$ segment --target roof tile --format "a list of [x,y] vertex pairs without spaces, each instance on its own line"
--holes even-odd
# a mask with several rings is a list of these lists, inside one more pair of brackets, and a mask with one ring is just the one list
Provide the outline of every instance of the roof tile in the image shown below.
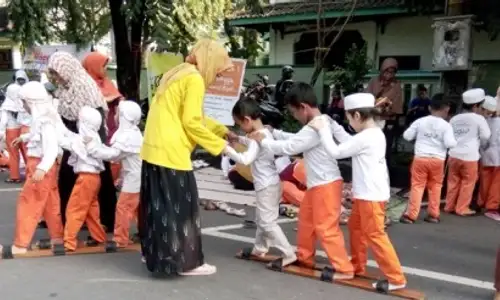
[[[237,12],[229,19],[257,18],[274,16],[305,13],[316,12],[318,8],[318,0],[305,1],[296,1],[284,3],[276,3],[278,4],[263,6],[263,14],[254,14],[243,11]],[[356,9],[382,8],[389,7],[397,7],[402,5],[404,1],[402,0],[358,0],[356,7]],[[350,10],[352,5],[352,0],[324,0],[322,3],[323,10],[327,11],[344,10]]]

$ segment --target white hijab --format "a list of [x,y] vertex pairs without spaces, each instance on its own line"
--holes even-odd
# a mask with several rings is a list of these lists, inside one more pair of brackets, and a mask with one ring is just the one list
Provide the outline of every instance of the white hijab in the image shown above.
[[140,152],[143,142],[143,137],[138,126],[140,122],[142,114],[140,106],[133,101],[125,100],[120,102],[118,107],[119,127],[112,137],[110,141],[111,146],[124,152],[138,154]]
[[23,105],[21,100],[19,96],[19,93],[21,89],[20,85],[16,83],[11,83],[7,88],[6,92],[6,96],[1,108],[3,110],[13,112],[20,112],[24,111]]

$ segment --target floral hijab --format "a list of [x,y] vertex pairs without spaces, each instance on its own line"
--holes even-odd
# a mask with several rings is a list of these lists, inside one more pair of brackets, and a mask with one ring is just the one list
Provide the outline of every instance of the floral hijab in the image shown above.
[[67,84],[59,85],[54,95],[59,99],[59,112],[62,117],[70,121],[77,121],[80,110],[85,106],[89,106],[93,108],[102,108],[107,111],[107,105],[99,88],[92,78],[90,77],[77,59],[67,52],[61,52],[57,51],[49,57],[48,68],[57,72],[61,78],[65,80]]

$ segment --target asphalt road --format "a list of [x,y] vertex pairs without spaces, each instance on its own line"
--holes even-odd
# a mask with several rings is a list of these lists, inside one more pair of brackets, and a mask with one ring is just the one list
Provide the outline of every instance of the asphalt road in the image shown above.
[[[0,300],[42,300],[46,299],[99,300],[121,299],[126,300],[148,299],[205,300],[272,300],[313,299],[317,300],[346,299],[393,299],[391,297],[265,270],[264,266],[256,263],[238,260],[232,257],[238,250],[252,242],[254,230],[240,228],[242,219],[219,212],[206,212],[202,214],[206,261],[219,267],[216,275],[205,277],[166,279],[152,277],[141,263],[139,253],[123,253],[0,261]],[[482,217],[465,219],[453,216],[443,216],[441,225],[421,223],[414,225],[394,225],[389,232],[405,268],[411,288],[420,290],[427,294],[427,299],[446,300],[471,299],[492,299],[493,292],[492,288],[494,261],[500,235],[500,224]],[[14,189],[20,186],[3,184],[4,174],[0,175],[0,244],[11,244],[14,230],[15,204],[18,192]],[[292,243],[295,244],[295,223],[291,220],[284,220],[283,227]],[[46,232],[39,230],[36,235],[43,238]],[[246,209],[252,215],[251,208]]]

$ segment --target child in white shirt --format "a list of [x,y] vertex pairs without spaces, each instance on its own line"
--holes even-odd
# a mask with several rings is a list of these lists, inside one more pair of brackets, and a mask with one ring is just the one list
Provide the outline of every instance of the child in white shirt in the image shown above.
[[23,147],[17,147],[13,146],[13,142],[21,135],[21,125],[18,120],[18,114],[24,111],[23,104],[19,97],[19,93],[21,89],[20,85],[16,83],[12,83],[7,87],[5,99],[1,106],[0,129],[0,134],[5,141],[9,156],[9,179],[6,180],[7,183],[21,183],[20,172],[20,150],[23,157],[26,161],[25,148]]
[[344,104],[347,117],[352,128],[358,133],[346,142],[336,145],[332,138],[330,127],[326,125],[324,119],[315,119],[309,125],[320,132],[321,142],[331,157],[338,159],[352,157],[352,168],[353,176],[352,185],[353,207],[349,221],[349,226],[352,261],[356,274],[364,274],[366,270],[367,252],[369,246],[380,269],[388,280],[378,281],[372,285],[379,291],[384,292],[393,290],[402,289],[406,286],[406,279],[403,273],[402,268],[395,250],[384,228],[384,217],[385,213],[384,204],[390,199],[390,190],[388,170],[385,158],[386,144],[384,133],[377,125],[374,119],[375,111],[375,99],[372,94],[364,93],[359,93],[346,96]]
[[[101,184],[100,174],[104,169],[103,161],[89,154],[96,148],[102,147],[102,143],[98,133],[102,120],[101,114],[96,109],[89,107],[83,107],[80,111],[78,121],[78,134],[71,134],[67,131],[64,133],[72,137],[72,142],[69,144],[69,137],[62,145],[62,147],[72,152],[68,160],[68,164],[73,167],[74,171],[78,176],[67,205],[66,214],[66,222],[64,232],[64,245],[66,250],[71,251],[76,250],[78,243],[77,236],[83,224],[86,223],[91,237],[98,243],[104,243],[106,240],[106,234],[100,222],[100,215],[98,197]],[[86,145],[83,145],[85,139]]]
[[480,156],[479,152],[480,144],[488,141],[491,135],[491,132],[485,119],[481,114],[481,106],[485,98],[485,93],[483,89],[472,89],[463,93],[463,112],[453,117],[449,122],[453,128],[455,137],[457,141],[457,146],[449,149],[447,192],[445,212],[450,213],[455,213],[460,216],[470,216],[476,213],[468,207],[471,202],[474,189],[478,176],[478,163]]
[[485,116],[491,132],[491,136],[489,140],[482,149],[481,154],[480,183],[478,205],[485,208],[486,210],[485,216],[494,220],[500,221],[500,215],[498,211],[500,204],[500,127],[500,118],[497,114],[497,99],[487,95],[482,106],[483,110],[483,115]]
[[139,105],[132,101],[120,101],[118,108],[118,121],[119,127],[110,140],[110,148],[102,144],[89,150],[90,155],[99,159],[116,162],[121,161],[120,178],[122,185],[121,192],[117,204],[115,217],[114,236],[114,241],[118,247],[124,247],[130,245],[129,232],[131,221],[135,219],[139,203],[139,197],[141,182],[141,166],[140,151],[143,141],[143,137],[138,126],[140,122],[142,113]]
[[[58,137],[56,128],[59,116],[50,98],[43,85],[38,82],[29,82],[22,87],[19,93],[25,108],[33,117],[33,122],[30,133],[30,139],[27,145],[27,166],[31,171],[21,192],[17,203],[16,224],[14,243],[11,249],[13,255],[27,252],[39,221],[44,216],[52,243],[62,243],[63,233],[63,227],[61,219],[59,205],[53,205],[52,197],[57,190],[57,168],[56,161],[58,154]],[[22,141],[17,138],[13,143],[17,144]]]
[[428,191],[428,204],[426,222],[435,223],[439,223],[441,191],[444,177],[444,169],[447,150],[457,145],[454,135],[452,126],[445,119],[448,115],[450,107],[443,94],[436,94],[431,101],[430,107],[431,115],[419,119],[413,122],[409,128],[403,134],[403,138],[408,141],[416,140],[414,148],[415,154],[411,168],[411,190],[409,204],[406,212],[401,219],[401,223],[412,224],[417,220],[420,211],[422,198],[426,187]]
[[[257,227],[255,243],[253,249],[244,249],[241,253],[245,256],[263,256],[267,254],[271,245],[279,249],[283,254],[282,265],[285,266],[295,262],[297,258],[293,249],[277,222],[279,215],[279,205],[282,193],[279,175],[275,162],[274,154],[270,151],[259,146],[257,142],[244,137],[240,137],[238,143],[245,144],[248,148],[246,152],[239,153],[231,147],[227,146],[224,152],[230,158],[236,162],[245,165],[250,165],[257,199],[256,204],[256,223]],[[272,139],[272,134],[269,129],[265,128],[261,120],[261,111],[258,105],[255,101],[248,99],[238,100],[233,109],[232,114],[235,122],[242,130],[248,134],[254,132],[260,132]]]
[[[343,186],[343,182],[337,162],[330,157],[321,143],[317,132],[309,126],[304,126],[298,133],[293,134],[274,129],[272,133],[274,139],[267,137],[264,133],[255,132],[249,136],[258,141],[262,147],[269,150],[275,155],[286,155],[291,156],[303,153],[306,175],[307,190],[301,204],[298,223],[297,254],[299,262],[303,265],[313,267],[314,265],[316,239],[319,240],[331,264],[335,270],[334,279],[352,279],[354,275],[354,270],[349,258],[345,247],[343,234],[339,226]],[[287,108],[298,121],[305,125],[317,118],[322,118],[314,90],[308,83],[297,82],[290,88],[285,97]],[[335,138],[341,143],[351,138],[340,125],[331,119],[331,124]]]

